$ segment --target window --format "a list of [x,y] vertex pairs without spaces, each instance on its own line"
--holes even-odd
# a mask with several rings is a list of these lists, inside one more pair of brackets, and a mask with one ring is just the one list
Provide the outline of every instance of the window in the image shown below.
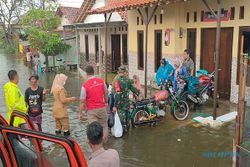
[[98,35],[95,35],[95,59],[96,63],[99,62],[99,42]]
[[138,59],[138,69],[143,70],[144,66],[144,40],[143,31],[138,31],[137,36],[137,45],[138,49],[137,47]]
[[163,20],[163,16],[164,15],[160,14],[160,24],[162,24]]
[[141,17],[141,25],[143,25],[143,19]]
[[235,16],[235,7],[231,7],[230,12],[231,16],[230,14],[230,20],[234,20]]
[[139,25],[140,20],[138,16],[137,19],[137,25]]
[[186,22],[189,23],[189,12],[187,12],[186,17]]
[[244,6],[241,6],[240,9],[239,15],[239,19],[244,19]]
[[154,18],[154,24],[157,24],[157,15],[155,15]]
[[88,35],[85,35],[85,57],[86,61],[89,61],[89,46]]
[[122,37],[122,48],[123,60],[123,64],[126,65],[128,64],[128,60],[127,47],[127,34],[123,34]]
[[204,20],[204,11],[201,11],[201,19],[200,17],[202,23]]
[[194,12],[194,22],[197,22],[197,12]]

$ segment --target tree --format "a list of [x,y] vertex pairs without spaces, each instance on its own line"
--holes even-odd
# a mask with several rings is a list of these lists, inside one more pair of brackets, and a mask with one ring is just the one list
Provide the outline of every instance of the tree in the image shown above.
[[23,20],[23,24],[26,25],[30,25],[31,27],[29,28],[28,35],[28,40],[31,45],[35,48],[38,48],[45,57],[46,61],[46,70],[48,70],[48,56],[55,56],[61,53],[66,52],[69,48],[70,50],[70,45],[69,45],[62,41],[61,36],[53,32],[53,28],[54,30],[60,23],[60,18],[57,16],[55,16],[53,11],[46,10],[40,9],[33,9],[28,12],[28,13]]
[[22,13],[22,11],[25,11],[25,7],[23,5],[24,0],[0,0],[0,25],[2,28],[5,44],[13,44],[12,35],[13,37],[13,32],[11,24],[14,20],[18,20],[20,17]]

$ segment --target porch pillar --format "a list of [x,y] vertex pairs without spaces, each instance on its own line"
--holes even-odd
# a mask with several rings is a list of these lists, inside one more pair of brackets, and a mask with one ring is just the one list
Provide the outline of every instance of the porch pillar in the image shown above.
[[103,63],[102,56],[103,56],[102,53],[101,38],[101,30],[99,26],[98,31],[98,47],[99,61],[99,75],[102,76],[102,61]]
[[145,60],[144,65],[145,63],[144,72],[144,84],[145,86],[144,91],[144,95],[146,99],[147,97],[147,67],[148,69],[147,65],[148,59],[147,61],[148,55],[148,26],[150,22],[158,7],[158,5],[156,5],[151,14],[149,18],[148,7],[145,8],[145,12],[146,16],[144,17],[140,9],[138,9],[138,12],[142,18],[145,24],[145,29],[146,27],[145,34]]
[[216,120],[217,114],[217,101],[218,83],[218,73],[220,53],[220,45],[221,27],[221,0],[217,0],[217,15],[209,5],[207,1],[208,0],[203,0],[203,2],[205,5],[207,7],[217,20],[216,37],[216,49],[215,70],[215,84],[214,88],[213,103],[213,120]]

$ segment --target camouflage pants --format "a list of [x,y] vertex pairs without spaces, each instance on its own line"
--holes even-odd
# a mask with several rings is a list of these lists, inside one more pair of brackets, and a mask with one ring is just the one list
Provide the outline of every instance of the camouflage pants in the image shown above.
[[123,107],[119,108],[118,109],[118,114],[122,125],[124,130],[127,131],[130,125],[130,110],[129,112],[130,108],[129,105],[124,105]]

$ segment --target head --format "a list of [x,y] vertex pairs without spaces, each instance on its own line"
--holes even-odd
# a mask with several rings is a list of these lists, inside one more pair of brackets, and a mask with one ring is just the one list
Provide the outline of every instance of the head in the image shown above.
[[19,78],[18,74],[16,70],[10,70],[8,73],[8,77],[11,83],[12,81],[13,83],[18,84],[19,80]]
[[189,58],[190,52],[187,48],[186,50],[185,48],[183,56],[185,60],[188,58]]
[[161,59],[160,63],[161,67],[164,67],[166,65],[166,61],[163,57],[163,59]]
[[94,75],[94,70],[93,66],[87,66],[85,70],[86,70],[87,76],[91,76]]
[[125,76],[126,74],[126,68],[122,66],[118,68],[118,75],[121,76]]
[[136,75],[133,75],[133,80],[135,84],[139,79],[140,78]]
[[93,145],[94,146],[102,145],[103,141],[103,128],[99,122],[95,121],[88,125],[87,130],[87,136],[88,142],[92,149]]
[[60,73],[62,74],[58,74],[56,75],[52,85],[51,92],[51,93],[55,92],[53,91],[59,88],[63,88],[65,84],[68,77],[64,74]]
[[183,58],[179,57],[175,59],[174,62],[174,68],[176,69],[181,67],[183,62]]
[[37,86],[38,85],[39,77],[39,76],[35,74],[31,76],[30,77],[29,79],[31,86]]

